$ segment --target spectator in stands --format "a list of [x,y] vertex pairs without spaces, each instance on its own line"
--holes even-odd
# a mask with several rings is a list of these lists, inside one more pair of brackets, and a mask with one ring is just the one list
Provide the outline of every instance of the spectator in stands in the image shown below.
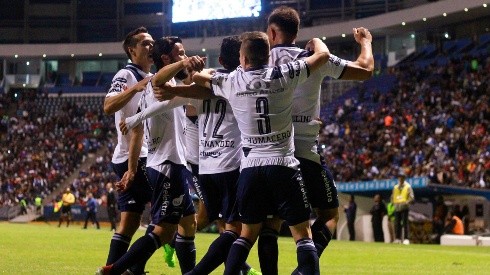
[[351,241],[355,241],[355,233],[356,235],[355,228],[355,222],[357,209],[357,205],[354,199],[354,195],[350,195],[350,197],[349,204],[344,206],[344,211],[346,215],[347,223],[349,234],[349,240]]
[[395,232],[396,236],[395,243],[401,243],[402,236],[404,239],[402,244],[409,244],[409,227],[408,223],[409,205],[414,199],[414,195],[413,190],[410,184],[405,181],[405,174],[401,171],[398,176],[398,183],[393,188],[392,195],[391,199],[394,205],[395,209]]
[[385,204],[382,200],[380,195],[376,194],[374,197],[374,204],[369,213],[373,216],[372,217],[371,221],[373,230],[374,238],[375,242],[384,242],[384,235],[383,231],[382,222],[384,217],[387,213],[386,205]]

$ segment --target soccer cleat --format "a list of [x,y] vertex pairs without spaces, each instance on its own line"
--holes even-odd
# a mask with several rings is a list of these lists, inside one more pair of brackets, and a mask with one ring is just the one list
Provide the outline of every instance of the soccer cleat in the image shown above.
[[110,272],[112,268],[112,265],[108,265],[110,266],[105,266],[98,268],[96,272],[95,271],[95,275],[110,275]]
[[401,240],[400,239],[396,239],[392,242],[395,244],[401,244]]
[[253,268],[250,268],[247,273],[247,275],[261,275],[263,274],[259,271]]
[[175,248],[171,247],[169,244],[165,244],[163,247],[164,251],[164,259],[168,267],[174,268],[176,264]]

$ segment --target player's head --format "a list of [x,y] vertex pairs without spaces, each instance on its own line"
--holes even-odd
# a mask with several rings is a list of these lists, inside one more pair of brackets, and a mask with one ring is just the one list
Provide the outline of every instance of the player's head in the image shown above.
[[65,193],[70,193],[71,191],[69,187],[65,189]]
[[[298,12],[294,9],[286,6],[282,6],[275,9],[271,13],[268,18],[268,24],[267,33],[269,37],[271,45],[274,45],[278,43],[286,43],[284,42],[292,43],[296,38],[299,30],[300,18]],[[286,41],[276,41],[280,38],[284,39]]]
[[240,37],[241,42],[240,53],[240,63],[243,68],[264,66],[268,64],[269,54],[270,49],[267,35],[265,33],[257,31],[247,32],[243,33]]
[[154,63],[151,57],[151,52],[153,45],[153,39],[145,27],[140,27],[133,30],[127,34],[125,39],[123,42],[123,48],[126,53],[127,57],[134,63],[139,65],[140,64],[145,65]]
[[221,43],[219,61],[224,68],[228,70],[233,70],[237,68],[240,64],[240,53],[239,55],[240,50],[241,42],[239,37],[235,35],[236,36],[229,36],[224,38]]
[[[187,58],[184,47],[180,38],[176,36],[168,36],[156,40],[153,49],[152,54],[154,63],[157,69],[158,70],[162,68],[167,65],[174,63]],[[187,70],[183,69],[176,74],[176,78],[183,80],[187,78],[189,74]]]

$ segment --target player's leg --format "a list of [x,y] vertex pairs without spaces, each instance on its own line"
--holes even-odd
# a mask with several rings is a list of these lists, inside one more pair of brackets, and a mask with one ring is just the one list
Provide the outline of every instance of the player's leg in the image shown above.
[[339,202],[337,190],[332,173],[330,171],[321,158],[320,163],[304,158],[297,158],[300,162],[300,167],[301,171],[307,191],[308,199],[315,211],[317,218],[311,227],[313,240],[317,249],[318,255],[320,256],[332,238],[333,230],[327,227],[327,222],[330,222],[332,227],[336,226],[339,217],[338,212]]
[[250,167],[242,170],[238,180],[236,198],[237,207],[242,223],[242,229],[239,238],[235,241],[231,247],[226,261],[224,274],[238,274],[242,268],[249,254],[250,250],[257,239],[261,229],[262,223],[265,219],[273,204],[270,200],[271,193],[267,188],[267,184],[262,176],[263,171],[263,167]]
[[278,245],[277,241],[283,220],[276,217],[272,217],[267,219],[264,223],[259,235],[258,242],[258,253],[260,265],[260,268],[263,274],[272,274],[270,275],[278,274],[278,260],[279,252]]
[[[119,259],[123,255],[124,255],[129,247],[132,238],[136,231],[140,227],[141,216],[146,204],[151,198],[151,189],[146,176],[146,163],[145,159],[140,159],[138,163],[138,169],[134,180],[134,184],[127,190],[119,194],[117,203],[121,213],[121,219],[119,227],[114,233],[111,241],[107,260],[106,264],[108,265],[113,263]],[[112,164],[114,172],[121,178],[127,170],[127,161],[120,164]]]
[[319,268],[317,251],[313,242],[309,221],[310,215],[310,205],[307,197],[305,185],[303,181],[303,177],[301,172],[284,166],[275,166],[270,168],[270,173],[275,177],[267,179],[271,185],[271,189],[276,191],[273,192],[274,200],[278,208],[278,214],[286,222],[290,229],[292,235],[297,247],[297,254],[298,266],[297,271],[301,274],[319,274]]

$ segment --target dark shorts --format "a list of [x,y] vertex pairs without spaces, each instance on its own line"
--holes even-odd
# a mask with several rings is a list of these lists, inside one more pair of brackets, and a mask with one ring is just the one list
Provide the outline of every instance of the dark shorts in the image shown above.
[[[117,201],[118,205],[118,209],[122,212],[135,212],[141,214],[144,210],[146,204],[150,202],[153,191],[147,176],[146,171],[146,158],[139,158],[137,170],[134,181],[130,187],[126,191],[119,193]],[[128,168],[128,161],[122,162],[124,163],[116,164],[112,163],[113,170],[119,178],[122,178],[124,174]]]
[[151,216],[153,224],[158,224],[162,222],[173,224],[178,224],[181,218],[195,213],[195,209],[189,191],[186,180],[186,174],[187,168],[183,165],[174,164],[169,162],[170,163],[164,165],[170,165],[170,177],[168,177],[156,170],[151,168],[147,168],[148,175],[150,182],[154,185],[154,190],[152,199]]
[[188,170],[186,173],[186,180],[189,187],[190,190],[191,188],[191,192],[197,193],[199,197],[202,201],[202,199],[199,195],[196,186],[198,184],[199,176],[199,166],[195,164],[191,163],[188,163],[188,167],[189,165],[191,169],[191,171]]
[[209,221],[211,222],[218,219],[221,219],[228,223],[239,220],[237,211],[234,211],[234,207],[236,200],[238,178],[240,174],[239,169],[233,170],[233,171],[215,174],[203,174],[199,175],[199,184],[196,186],[198,190],[198,194],[202,196],[204,204],[206,208]]
[[313,208],[318,208],[323,210],[328,209],[334,209],[339,207],[339,202],[337,190],[332,174],[323,161],[319,164],[310,160],[302,158],[297,158],[300,162],[300,167],[307,191],[308,198]]
[[61,215],[71,215],[71,205],[62,205],[61,208]]
[[268,214],[275,213],[290,226],[309,220],[310,212],[310,207],[302,177],[301,172],[288,167],[283,166],[269,165],[271,166],[250,167],[242,170],[239,177],[237,195],[237,204],[241,222],[248,224],[254,224],[262,222],[266,220]]

